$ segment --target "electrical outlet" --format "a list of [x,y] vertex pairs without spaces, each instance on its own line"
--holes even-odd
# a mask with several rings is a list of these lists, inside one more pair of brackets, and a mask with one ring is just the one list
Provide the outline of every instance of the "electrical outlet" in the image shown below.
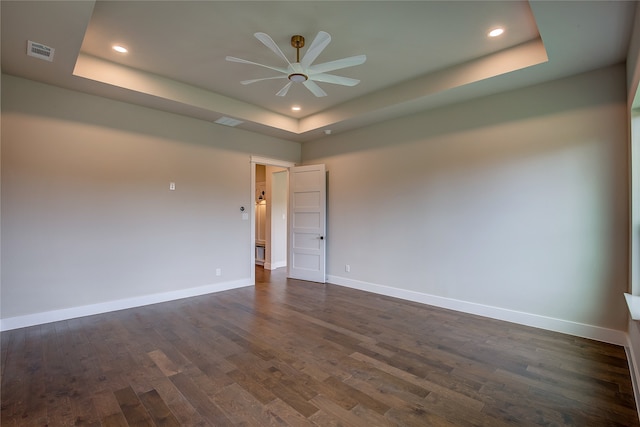
[[222,272],[221,273],[221,268],[217,268],[216,271],[216,276],[221,276]]
[[350,272],[350,265],[348,264],[346,265],[345,266],[345,272],[348,272],[346,273]]
[[169,186],[169,190],[173,191],[173,189],[174,191],[176,187],[175,182],[170,182]]

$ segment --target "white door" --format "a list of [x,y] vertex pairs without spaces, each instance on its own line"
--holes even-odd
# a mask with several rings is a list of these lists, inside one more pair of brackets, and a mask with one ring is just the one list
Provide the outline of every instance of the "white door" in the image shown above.
[[290,168],[290,203],[289,262],[289,278],[325,283],[325,273],[326,187],[325,164],[296,167]]

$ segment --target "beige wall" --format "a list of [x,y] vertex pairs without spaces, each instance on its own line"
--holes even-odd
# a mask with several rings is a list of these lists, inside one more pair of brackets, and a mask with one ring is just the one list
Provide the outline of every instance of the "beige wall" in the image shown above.
[[[619,330],[626,330],[626,311],[622,297],[628,278],[628,205],[625,71],[619,66],[400,119],[304,144],[301,157],[306,164],[326,162],[328,171],[328,275],[340,278]],[[241,221],[239,206],[251,206],[249,154],[299,162],[300,145],[3,75],[2,114],[2,318],[250,278],[250,221]],[[176,192],[167,191],[170,181],[176,182]],[[351,264],[351,273],[344,273],[344,264]]]
[[[249,209],[255,198],[250,192],[250,155],[256,155],[296,162],[300,160],[300,145],[206,122],[157,111],[3,75],[2,80],[2,292],[2,318],[6,318],[229,282],[249,280],[251,276],[250,249],[250,221],[241,219],[240,206]],[[169,191],[169,182],[176,182],[176,191]],[[215,276],[216,267],[222,270],[222,276]]]
[[[640,297],[640,180],[640,111],[628,112],[631,121],[630,130],[630,144],[629,151],[632,155],[632,164],[630,176],[631,186],[629,197],[631,201],[630,230],[629,242],[630,246],[630,277],[627,292]],[[638,99],[638,90],[640,79],[640,8],[636,8],[633,33],[631,38],[627,60],[627,103],[629,110],[633,105],[640,106],[640,99]],[[631,362],[635,368],[632,372],[635,376],[635,383],[636,389],[640,383],[640,323],[630,317],[628,323],[629,350]],[[636,403],[640,404],[638,395],[636,392]]]
[[[636,7],[632,34],[630,38],[629,50],[627,56],[626,66],[627,70],[627,77],[628,105],[631,106],[638,93],[640,78],[640,8]],[[636,106],[640,105],[640,99],[636,99]]]
[[[484,98],[304,144],[302,153],[304,164],[325,163],[328,171],[328,273],[331,281],[431,295],[538,316],[621,331],[626,330],[627,313],[623,297],[628,282],[628,244],[627,124],[625,68],[621,65],[561,80]],[[345,264],[350,264],[350,273],[345,272]]]
[[[630,249],[630,279],[626,292],[631,293],[640,299],[640,182],[640,111],[630,111],[631,125],[631,136],[630,140],[631,164],[630,183],[631,181],[630,197],[631,201],[630,217],[630,233],[629,237]],[[629,318],[628,324],[629,350],[630,358],[635,368],[632,372],[635,376],[635,385],[640,384],[640,321]],[[632,100],[627,104],[631,105]]]

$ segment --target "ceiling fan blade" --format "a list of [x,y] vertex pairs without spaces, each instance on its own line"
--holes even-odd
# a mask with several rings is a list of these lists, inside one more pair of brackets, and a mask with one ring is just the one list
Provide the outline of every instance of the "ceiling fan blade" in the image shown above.
[[255,65],[266,68],[286,74],[290,73],[289,72],[286,68],[276,67],[274,67],[254,62],[234,57],[228,56],[224,59],[228,60],[226,61]]
[[282,79],[283,79],[287,78],[286,74],[281,76],[270,77],[264,78],[248,80],[245,80],[240,82],[241,84],[246,85],[257,82],[265,80]]
[[278,46],[269,35],[261,32],[258,32],[253,35],[266,46],[274,52],[285,61],[290,65],[292,64],[290,62]]
[[341,59],[320,64],[314,65],[308,68],[309,74],[314,74],[337,70],[354,66],[362,64],[366,61],[366,55],[359,55]]
[[282,97],[286,95],[290,87],[292,86],[293,82],[290,81],[290,82],[285,85],[281,90],[276,93],[277,96],[281,96]]
[[313,62],[327,46],[331,40],[331,36],[326,32],[320,30],[310,46],[307,50],[304,56],[300,62],[303,67],[306,68],[310,66]]
[[321,73],[319,74],[313,74],[310,78],[315,81],[341,85],[346,86],[354,86],[358,84],[361,80],[345,77],[332,75],[328,74]]
[[316,83],[311,80],[307,80],[303,82],[304,86],[317,97],[322,97],[327,96],[326,92],[319,87]]

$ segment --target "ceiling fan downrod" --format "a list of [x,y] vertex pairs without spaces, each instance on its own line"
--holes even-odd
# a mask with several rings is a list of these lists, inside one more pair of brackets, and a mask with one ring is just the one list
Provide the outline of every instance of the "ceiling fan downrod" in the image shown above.
[[[300,48],[305,47],[305,38],[300,35],[295,35],[291,37],[291,44],[296,50],[296,64],[300,64],[300,57],[299,52]],[[303,82],[309,79],[306,74],[299,72],[295,72],[288,75],[288,80],[295,82]]]
[[299,49],[305,46],[305,39],[303,36],[299,35],[293,35],[291,39],[291,44],[296,50],[296,62],[300,62]]

